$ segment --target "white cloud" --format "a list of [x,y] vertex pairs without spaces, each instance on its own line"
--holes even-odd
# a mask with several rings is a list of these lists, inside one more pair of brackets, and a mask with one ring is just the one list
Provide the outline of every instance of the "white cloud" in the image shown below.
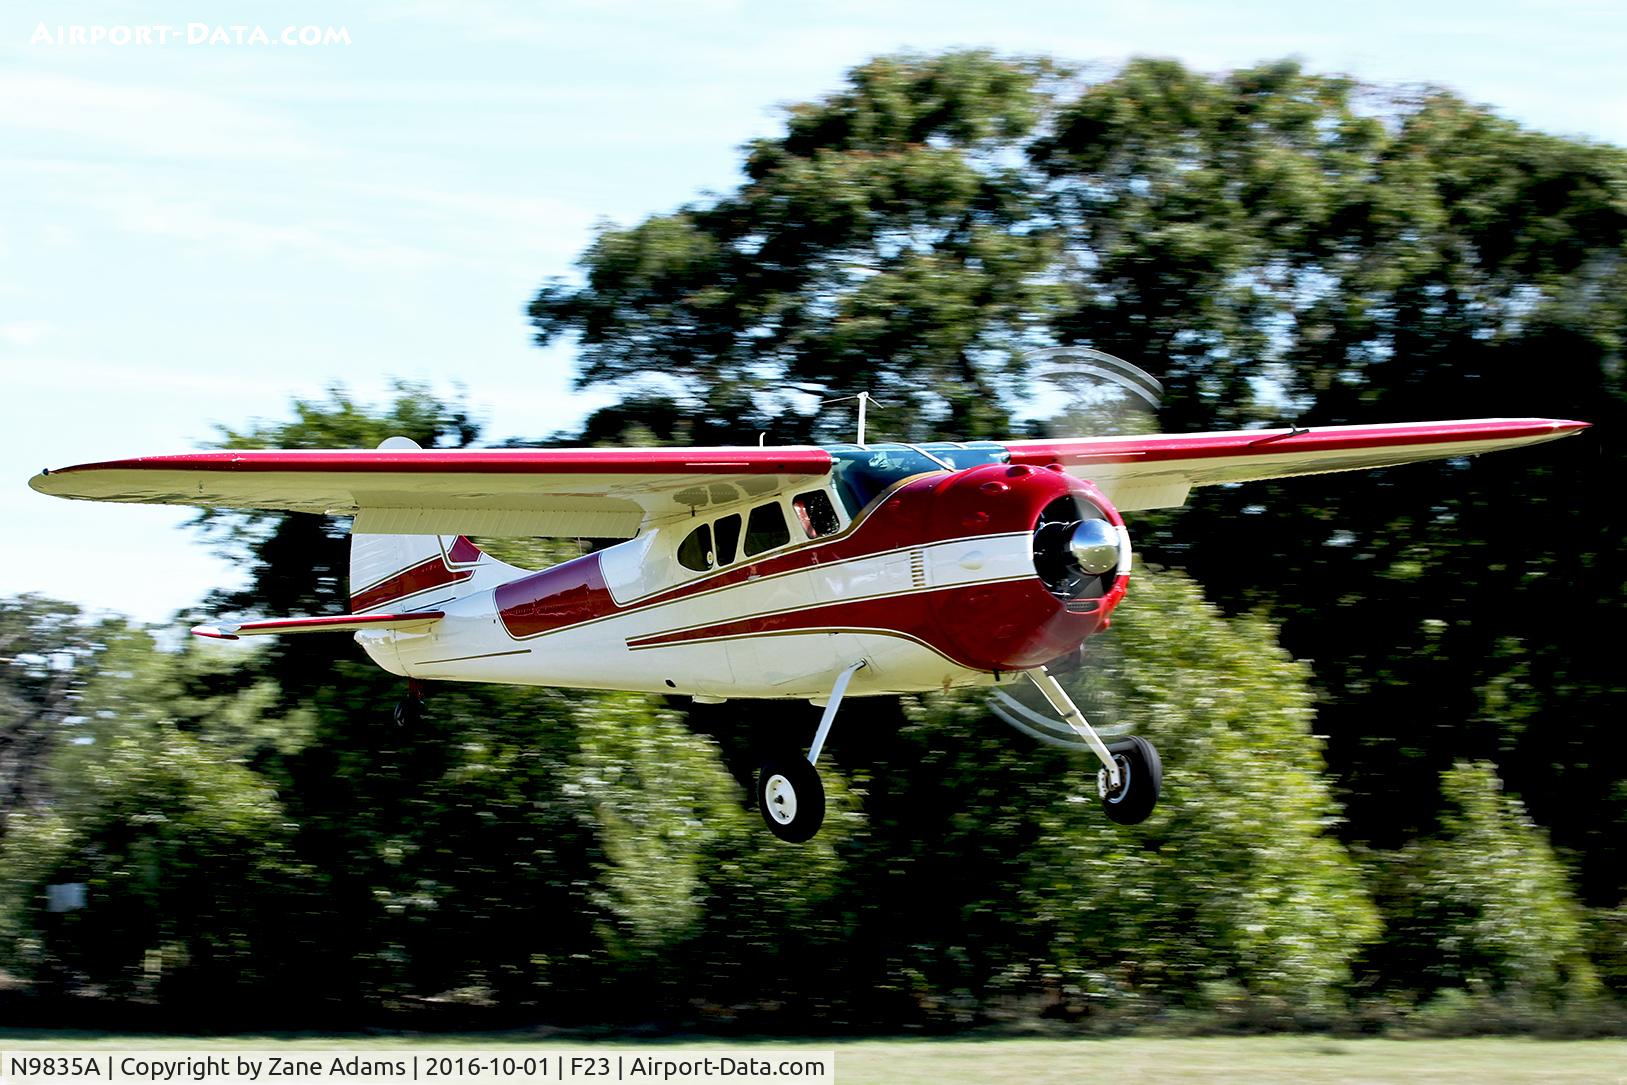
[[0,71],[0,128],[29,129],[59,134],[92,144],[120,148],[150,158],[183,158],[216,160],[309,159],[322,155],[320,147],[286,117],[241,105],[229,98],[181,90],[121,83],[111,84],[67,75]]
[[347,266],[413,270],[431,264],[436,257],[423,247],[369,236],[345,221],[259,221],[221,211],[211,203],[191,198],[160,196],[138,191],[106,191],[86,197],[84,202],[102,211],[118,228],[134,233],[164,237],[244,255],[263,256],[290,253],[309,254]]
[[607,19],[626,23],[668,20],[681,23],[710,17],[741,18],[744,14],[745,0],[666,0],[655,6],[644,0],[553,0],[543,8],[548,15],[538,17],[535,6],[506,3],[501,0],[415,0],[375,7],[369,14],[375,20],[406,21],[457,28],[468,40],[553,42],[578,38],[584,25],[602,25]]
[[0,341],[14,347],[31,347],[37,345],[55,331],[55,326],[48,322],[35,320],[19,320],[0,323]]
[[170,396],[191,395],[245,397],[253,396],[279,403],[288,393],[287,381],[271,373],[254,374],[238,368],[163,372],[161,377],[137,365],[100,362],[48,355],[32,355],[6,359],[4,366],[5,383],[15,393],[27,390],[56,393],[47,399],[58,403],[73,395],[93,394],[100,397],[123,392],[151,394],[158,385]]

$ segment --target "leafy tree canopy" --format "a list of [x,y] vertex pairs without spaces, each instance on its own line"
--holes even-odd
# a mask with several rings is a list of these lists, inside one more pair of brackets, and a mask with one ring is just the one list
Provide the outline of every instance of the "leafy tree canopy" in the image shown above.
[[1132,531],[1149,559],[1188,568],[1228,610],[1262,608],[1282,623],[1289,650],[1315,662],[1331,759],[1354,811],[1349,831],[1388,848],[1435,828],[1441,773],[1462,755],[1494,758],[1567,854],[1580,856],[1589,899],[1612,905],[1627,891],[1620,832],[1627,800],[1614,783],[1614,722],[1626,709],[1617,665],[1594,630],[1622,623],[1627,556],[1612,494],[1627,468],[1618,434],[1627,426],[1627,151],[1531,131],[1442,90],[1388,91],[1281,62],[1210,76],[1166,60],[1135,60],[1110,77],[1082,83],[1048,60],[964,52],[881,58],[854,69],[840,91],[788,110],[783,131],[744,148],[744,181],[733,190],[627,227],[605,227],[581,258],[579,278],[545,283],[531,306],[538,340],[580,343],[579,384],[627,388],[635,398],[595,420],[602,438],[637,427],[665,440],[848,439],[851,405],[833,404],[811,417],[811,399],[869,390],[893,406],[875,412],[871,433],[895,439],[1001,437],[1035,409],[1025,351],[1057,343],[1098,346],[1151,369],[1168,388],[1159,421],[1172,432],[1295,418],[1309,424],[1531,414],[1590,419],[1594,432],[1540,452],[1202,492],[1181,512],[1135,516]]

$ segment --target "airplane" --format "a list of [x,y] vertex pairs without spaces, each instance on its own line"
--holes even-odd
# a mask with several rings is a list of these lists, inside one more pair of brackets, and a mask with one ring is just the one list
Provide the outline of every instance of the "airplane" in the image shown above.
[[[771,833],[794,844],[815,836],[826,807],[817,765],[843,699],[1030,682],[1100,763],[1096,789],[1109,820],[1134,825],[1151,815],[1161,790],[1162,765],[1155,747],[1139,735],[1105,742],[1048,668],[1077,658],[1086,639],[1106,629],[1129,584],[1132,546],[1122,513],[1183,505],[1192,488],[1476,455],[1571,436],[1588,423],[1544,418],[1497,419],[998,442],[864,443],[817,446],[667,448],[427,449],[395,436],[376,449],[208,451],[83,464],[39,473],[29,485],[41,493],[77,499],[284,511],[353,517],[349,614],[201,625],[193,634],[227,640],[270,634],[350,632],[379,667],[410,680],[491,682],[683,695],[705,704],[732,698],[806,699],[825,708],[807,754],[770,757],[756,776],[756,804]],[[510,566],[481,551],[469,535],[619,538],[626,540],[537,572]]]

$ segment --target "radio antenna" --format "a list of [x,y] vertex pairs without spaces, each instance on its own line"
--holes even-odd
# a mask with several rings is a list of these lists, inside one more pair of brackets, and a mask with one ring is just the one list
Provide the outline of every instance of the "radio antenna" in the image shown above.
[[852,400],[857,400],[858,404],[857,415],[857,427],[856,444],[862,447],[865,443],[867,416],[867,408],[869,404],[874,403],[881,406],[889,406],[883,401],[877,400],[866,391],[862,391],[854,395],[838,397],[822,400],[821,405]]

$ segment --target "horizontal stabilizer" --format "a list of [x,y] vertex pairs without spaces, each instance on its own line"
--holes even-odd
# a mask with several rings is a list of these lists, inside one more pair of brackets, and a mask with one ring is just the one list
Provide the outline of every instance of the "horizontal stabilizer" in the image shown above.
[[279,619],[240,623],[221,623],[192,627],[191,634],[214,639],[235,640],[245,636],[283,634],[351,632],[364,629],[415,631],[426,629],[444,616],[443,611],[422,611],[412,613],[321,616]]

